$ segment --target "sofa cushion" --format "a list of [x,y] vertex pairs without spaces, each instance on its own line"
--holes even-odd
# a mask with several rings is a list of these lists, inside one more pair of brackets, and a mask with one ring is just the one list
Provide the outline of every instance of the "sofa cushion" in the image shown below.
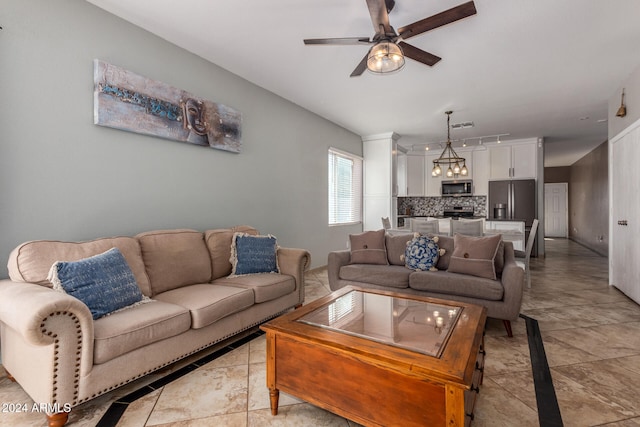
[[439,239],[437,236],[433,237],[418,234],[409,242],[408,242],[405,253],[405,265],[408,269],[426,271],[437,268],[435,267],[440,255],[440,250],[437,243]]
[[117,248],[113,248],[103,253],[77,261],[59,261],[53,264],[48,277],[52,284],[54,289],[68,294],[82,301],[90,310],[94,320],[142,301],[143,296],[136,282],[135,278],[124,257]]
[[207,230],[204,234],[205,242],[210,254],[212,269],[212,279],[215,279],[228,276],[232,270],[232,266],[230,261],[231,253],[231,246],[233,237],[236,232],[240,232],[255,235],[259,234],[256,229],[249,226],[238,226],[228,229],[219,229]]
[[456,234],[454,237],[454,250],[449,265],[448,271],[455,273],[461,273],[495,280],[496,276],[495,259],[502,236],[498,235],[487,237],[475,237]]
[[396,288],[407,288],[409,285],[409,275],[413,272],[403,266],[387,265],[351,264],[340,267],[339,278],[343,280],[347,280],[356,282],[360,282]]
[[75,261],[102,253],[114,247],[118,248],[125,258],[134,275],[143,294],[150,296],[151,292],[149,281],[142,258],[140,247],[137,240],[132,237],[112,237],[83,242],[69,242],[42,240],[26,242],[16,247],[10,255],[8,262],[9,277],[14,281],[34,283],[50,287],[53,286],[47,277],[53,263],[57,261]]
[[252,290],[254,294],[255,303],[260,303],[272,300],[291,293],[295,290],[295,280],[291,275],[277,274],[256,274],[248,276],[246,275],[216,279],[212,284],[238,287]]
[[351,234],[349,237],[350,241],[351,261],[352,264],[379,264],[386,265],[388,264],[385,243],[385,230],[382,229],[377,231],[369,231],[358,234]]
[[385,239],[385,245],[387,253],[387,259],[389,264],[394,265],[399,265],[404,266],[405,264],[404,257],[407,244],[414,237],[414,233],[403,233],[398,235],[386,234]]
[[116,312],[109,316],[103,317],[94,322],[94,363],[98,364],[106,362],[116,357],[141,347],[188,331],[191,324],[191,318],[188,310],[180,306],[159,301],[153,301],[147,304],[139,305],[127,310]]
[[[450,260],[453,253],[454,245],[454,238],[446,236],[439,236],[438,246],[442,249],[445,249],[445,253],[441,255],[436,266],[440,270],[447,270],[449,265]],[[495,260],[496,277],[500,278],[504,267],[504,241],[501,241],[496,254]]]
[[155,296],[157,300],[181,306],[189,310],[191,315],[191,329],[197,329],[205,327],[215,322],[220,319],[254,305],[254,294],[252,290],[220,285],[208,284],[196,284],[179,288],[164,292]]
[[438,244],[439,248],[444,249],[444,253],[439,258],[436,267],[440,270],[448,270],[450,260],[454,250],[454,238],[447,236],[439,236]]
[[278,273],[279,269],[277,261],[277,240],[273,235],[262,236],[258,236],[245,233],[235,233],[232,242],[230,259],[232,266],[232,275],[256,274],[261,273]]
[[183,286],[211,281],[211,262],[208,250],[204,242],[203,233],[193,230],[177,229],[175,230],[162,230],[143,233],[136,236],[140,244],[143,260],[149,277],[153,296],[154,295]]
[[413,272],[409,278],[409,285],[412,289],[437,293],[462,296],[487,300],[498,301],[502,300],[504,292],[503,286],[500,281],[443,271],[433,271],[429,272]]

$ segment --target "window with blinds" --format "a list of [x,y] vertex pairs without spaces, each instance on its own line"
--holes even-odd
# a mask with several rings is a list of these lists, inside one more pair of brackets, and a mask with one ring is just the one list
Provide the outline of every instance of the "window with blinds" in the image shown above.
[[328,187],[329,225],[339,225],[359,223],[362,219],[362,158],[330,147],[328,154]]

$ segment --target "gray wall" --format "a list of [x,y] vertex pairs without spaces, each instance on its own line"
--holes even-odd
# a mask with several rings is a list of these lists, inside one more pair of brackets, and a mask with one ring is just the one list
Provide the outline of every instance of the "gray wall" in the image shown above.
[[571,168],[570,166],[565,166],[561,167],[544,167],[544,183],[562,183],[569,182],[570,178]]
[[608,177],[608,143],[606,141],[572,165],[570,169],[569,192],[569,238],[578,242],[592,249],[603,256],[608,256],[609,228],[609,200]]
[[[348,233],[361,231],[361,226],[327,227],[327,147],[333,146],[361,155],[362,145],[360,137],[163,40],[80,0],[0,0],[1,19],[0,44],[0,207],[0,277],[6,277],[6,261],[11,250],[21,242],[34,239],[82,240],[115,235],[130,235],[152,229],[186,227],[202,230],[245,223],[277,236],[281,246],[306,248],[311,251],[314,267],[325,265],[328,251],[344,248]],[[93,125],[93,58],[97,58],[243,112],[243,149],[240,155]]]

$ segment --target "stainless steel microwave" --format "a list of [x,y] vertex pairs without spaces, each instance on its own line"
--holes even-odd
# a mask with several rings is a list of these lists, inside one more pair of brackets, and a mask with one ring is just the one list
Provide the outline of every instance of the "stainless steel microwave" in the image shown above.
[[472,180],[454,180],[450,181],[442,181],[441,186],[441,196],[451,196],[455,197],[466,196],[473,196],[473,184]]

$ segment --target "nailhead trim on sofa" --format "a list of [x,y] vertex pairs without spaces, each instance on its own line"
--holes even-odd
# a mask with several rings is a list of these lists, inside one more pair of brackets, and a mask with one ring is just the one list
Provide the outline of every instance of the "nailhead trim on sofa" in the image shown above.
[[73,321],[75,325],[76,333],[75,371],[74,376],[74,384],[73,401],[70,405],[74,406],[78,404],[80,368],[80,359],[82,343],[82,332],[80,324],[80,321],[75,314],[65,311],[57,311],[51,313],[46,317],[43,320],[40,326],[43,334],[52,338],[54,343],[54,363],[53,378],[52,401],[53,404],[60,403],[69,403],[67,402],[57,402],[57,391],[59,370],[59,342],[58,335],[52,332],[47,330],[46,326],[47,320],[56,316],[69,316]]

